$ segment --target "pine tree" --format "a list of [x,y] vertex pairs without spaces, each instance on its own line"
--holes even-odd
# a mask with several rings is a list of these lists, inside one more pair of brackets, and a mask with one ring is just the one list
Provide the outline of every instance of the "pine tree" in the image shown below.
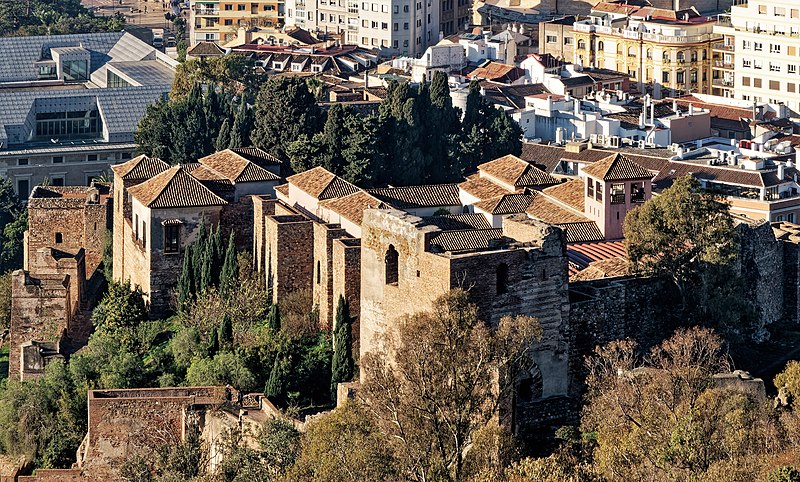
[[192,271],[192,246],[190,245],[185,248],[182,270],[178,286],[178,307],[179,311],[184,310],[191,299],[193,295],[194,291]]
[[267,325],[273,333],[279,332],[281,327],[280,314],[277,304],[272,304],[268,312],[266,320]]
[[221,125],[220,130],[215,143],[215,148],[217,152],[227,149],[230,144],[231,134],[231,130],[229,120],[226,118]]
[[340,295],[337,307],[334,331],[334,350],[332,362],[332,375],[331,392],[334,397],[336,393],[337,383],[350,381],[353,377],[354,373],[354,363],[352,355],[352,348],[351,319],[349,311],[349,305],[344,296]]
[[234,233],[231,232],[220,276],[220,289],[223,293],[235,286],[238,276],[238,265],[234,237]]

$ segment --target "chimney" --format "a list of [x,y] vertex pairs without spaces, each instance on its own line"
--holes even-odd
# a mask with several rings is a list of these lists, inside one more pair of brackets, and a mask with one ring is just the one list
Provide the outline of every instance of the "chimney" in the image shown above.
[[693,116],[694,115],[694,111],[693,104],[689,103],[688,108],[688,114],[689,116]]
[[784,164],[779,162],[778,165],[777,175],[780,183],[781,182],[782,182],[785,176],[785,168]]
[[574,113],[576,117],[580,116],[581,110],[581,106],[580,99],[576,98],[573,101]]
[[673,99],[672,108],[672,109],[676,114],[680,114],[679,107],[677,102],[678,101]]

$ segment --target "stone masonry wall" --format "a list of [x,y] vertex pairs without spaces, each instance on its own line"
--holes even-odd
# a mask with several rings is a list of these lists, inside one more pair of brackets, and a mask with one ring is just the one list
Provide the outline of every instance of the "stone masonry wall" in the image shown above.
[[785,291],[782,285],[784,281],[783,243],[776,240],[770,223],[763,222],[757,225],[751,226],[743,223],[737,226],[737,230],[740,236],[740,250],[738,262],[746,299],[758,308],[757,319],[754,326],[750,327],[751,335],[756,340],[763,340],[769,337],[769,327],[781,319],[784,314],[784,295]]
[[351,332],[353,343],[352,352],[357,359],[360,350],[360,294],[361,254],[360,239],[348,238],[343,238],[333,241],[333,289],[334,311],[338,303],[339,298],[341,294],[348,300],[351,318]]
[[68,326],[72,311],[69,294],[71,278],[65,274],[42,275],[36,278],[32,277],[22,270],[16,270],[12,276],[12,302],[9,347],[9,378],[19,379],[21,372],[20,362],[21,356],[21,345],[32,340],[57,343]]
[[313,302],[319,309],[319,320],[320,328],[327,330],[332,330],[337,300],[333,297],[333,243],[335,239],[346,236],[347,232],[338,225],[324,224],[313,221],[313,267],[314,271],[312,284]]
[[267,280],[267,286],[273,289],[273,302],[276,303],[292,291],[311,290],[313,271],[313,229],[312,222],[303,216],[298,215],[290,216],[276,216],[265,217],[266,236],[267,266],[265,275]]

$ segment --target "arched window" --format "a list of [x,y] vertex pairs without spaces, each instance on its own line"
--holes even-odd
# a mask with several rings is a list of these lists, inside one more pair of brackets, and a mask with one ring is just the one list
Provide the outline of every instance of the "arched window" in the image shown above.
[[385,284],[392,284],[396,285],[398,282],[398,262],[399,258],[398,253],[393,245],[389,245],[385,255]]
[[62,233],[58,232],[56,233],[55,234],[55,243],[57,244],[61,244],[63,241],[63,237]]
[[652,59],[652,49],[647,49],[646,54],[646,58],[648,59]]
[[604,49],[604,43],[603,41],[599,41],[597,45],[597,50],[599,51],[603,51]]
[[496,294],[498,295],[503,294],[508,292],[508,265],[505,263],[501,263],[496,270]]
[[678,62],[681,62],[685,60],[685,54],[683,51],[679,51],[677,54],[677,58]]
[[631,46],[630,48],[629,46],[627,53],[628,57],[636,57],[637,53],[637,47]]
[[581,39],[579,39],[577,45],[578,49],[584,49],[586,48],[586,44],[585,40]]

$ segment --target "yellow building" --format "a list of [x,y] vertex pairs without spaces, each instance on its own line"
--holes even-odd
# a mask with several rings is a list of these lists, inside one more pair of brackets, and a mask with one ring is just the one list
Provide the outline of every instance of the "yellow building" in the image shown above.
[[203,41],[210,41],[220,44],[224,44],[236,38],[239,27],[282,27],[284,23],[284,0],[260,0],[238,1],[210,0],[190,0],[190,40],[191,46]]
[[[593,8],[591,14],[575,22],[571,30],[564,33],[572,39],[555,39],[552,45],[572,43],[574,58],[566,60],[582,65],[609,69],[628,73],[640,93],[651,93],[656,99],[671,96],[678,96],[691,93],[711,93],[711,71],[712,45],[720,35],[714,35],[713,28],[715,21],[699,15],[695,9],[673,11],[648,7],[639,7],[619,3],[601,2]],[[543,47],[545,52],[549,53],[547,41]]]

